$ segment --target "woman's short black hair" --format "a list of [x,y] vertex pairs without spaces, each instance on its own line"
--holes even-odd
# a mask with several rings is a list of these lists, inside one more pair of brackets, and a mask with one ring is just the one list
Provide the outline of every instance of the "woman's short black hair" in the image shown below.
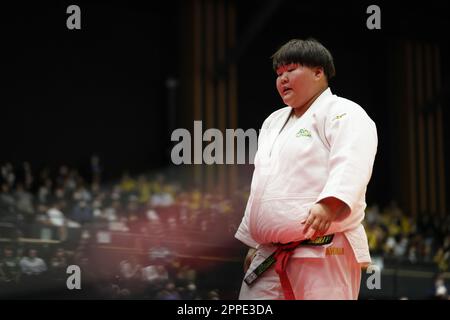
[[275,71],[281,66],[292,63],[296,63],[310,67],[322,67],[328,80],[335,76],[335,69],[332,54],[319,42],[311,37],[306,40],[296,39],[291,40],[279,48],[272,56],[273,68]]

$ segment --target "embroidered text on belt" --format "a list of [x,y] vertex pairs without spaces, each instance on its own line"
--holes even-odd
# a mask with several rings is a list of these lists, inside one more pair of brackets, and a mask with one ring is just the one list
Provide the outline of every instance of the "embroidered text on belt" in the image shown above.
[[317,238],[313,240],[307,239],[307,240],[292,242],[285,244],[279,245],[275,252],[267,258],[250,273],[244,280],[249,286],[264,272],[273,264],[275,263],[275,270],[279,276],[284,295],[286,300],[294,300],[295,298],[286,270],[288,261],[293,253],[294,249],[301,245],[311,245],[316,246],[330,244],[334,236],[333,234]]

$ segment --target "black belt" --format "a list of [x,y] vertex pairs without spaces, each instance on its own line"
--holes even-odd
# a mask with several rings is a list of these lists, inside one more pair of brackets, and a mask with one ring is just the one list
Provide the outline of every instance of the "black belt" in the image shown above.
[[[276,262],[275,253],[274,252],[260,264],[248,275],[243,279],[247,285],[251,285],[257,278],[267,270]],[[315,246],[319,246],[328,244],[332,242],[334,234],[330,234],[332,235],[327,235],[322,237],[318,237],[313,240],[309,239],[304,240],[299,243],[298,246],[308,245]]]

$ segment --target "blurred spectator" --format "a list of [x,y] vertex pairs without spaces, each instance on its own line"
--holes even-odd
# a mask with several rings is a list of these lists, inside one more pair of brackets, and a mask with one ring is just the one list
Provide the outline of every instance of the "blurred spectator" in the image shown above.
[[133,289],[136,288],[142,277],[141,274],[142,267],[137,258],[136,255],[130,255],[129,259],[122,260],[119,264],[119,270],[120,276],[125,287]]
[[71,169],[67,177],[65,178],[64,183],[64,187],[66,192],[70,194],[72,194],[76,188],[77,186],[77,182],[79,179],[79,175],[77,170],[75,169]]
[[446,249],[442,247],[440,248],[439,248],[434,258],[434,261],[437,265],[440,271],[447,271],[449,268],[450,255],[450,251],[448,250],[444,250]]
[[396,237],[396,242],[394,246],[393,253],[395,257],[400,258],[404,257],[407,251],[408,245],[408,239],[406,236],[402,236],[400,235]]
[[81,202],[89,203],[92,199],[92,195],[90,191],[85,187],[83,183],[80,183],[79,185],[73,194],[73,200],[80,203]]
[[220,298],[218,290],[216,289],[217,290],[212,290],[208,292],[207,296],[208,300],[220,300]]
[[432,297],[433,299],[442,300],[449,300],[449,297],[447,288],[445,284],[444,278],[442,274],[438,274],[435,279],[434,284],[434,288]]
[[164,225],[156,212],[156,211],[151,209],[147,211],[147,217],[148,223],[147,221],[143,227],[144,231],[144,232],[158,239],[161,239],[165,234]]
[[70,201],[69,197],[67,196],[63,187],[59,187],[59,186],[55,188],[54,194],[55,202],[63,202]]
[[97,195],[96,195],[92,203],[93,214],[93,218],[96,220],[101,220],[106,221],[105,217],[104,219],[103,208],[104,208],[102,199],[103,197],[99,194]]
[[149,265],[142,268],[141,272],[143,281],[146,287],[145,291],[148,296],[152,298],[157,294],[157,292],[164,288],[169,279],[168,273],[166,269],[163,265]]
[[14,252],[12,248],[6,246],[3,250],[3,256],[0,261],[0,288],[4,288],[9,286],[12,284],[16,284],[19,282],[21,273],[20,264],[20,259],[14,256]]
[[23,176],[21,182],[22,180],[24,184],[24,188],[27,190],[31,190],[34,180],[34,178],[32,172],[30,163],[25,161],[22,165],[23,171]]
[[138,183],[137,187],[138,191],[138,199],[141,204],[143,204],[147,203],[150,198],[151,194],[151,186],[147,179],[144,175],[140,175],[138,179]]
[[414,245],[410,247],[408,251],[408,261],[413,264],[417,263],[418,261],[417,253],[417,249],[415,245]]
[[120,210],[120,202],[116,200],[112,202],[111,206],[107,206],[103,211],[102,209],[101,215],[98,217],[105,220],[109,222],[115,221],[118,219],[118,215]]
[[29,249],[28,254],[28,256],[23,257],[20,261],[21,272],[25,275],[30,276],[36,276],[40,275],[46,271],[47,271],[47,266],[44,260],[39,257],[36,249]]
[[100,163],[100,159],[99,156],[94,154],[95,155],[92,155],[90,160],[92,180],[93,181],[97,182],[95,183],[100,183],[103,169]]
[[128,226],[131,232],[139,233],[140,231],[141,220],[142,214],[141,208],[139,206],[138,200],[137,196],[133,195],[130,195],[128,199],[128,203],[126,209],[128,221]]
[[128,220],[126,217],[122,217],[117,221],[113,221],[109,223],[109,230],[114,231],[124,232],[128,232],[130,231],[127,225],[128,225]]
[[118,183],[117,185],[114,185],[112,190],[111,193],[111,200],[114,201],[118,201],[122,200],[122,192],[121,187]]
[[66,271],[69,264],[68,259],[66,252],[63,248],[59,247],[55,252],[53,256],[51,257],[49,265],[49,272],[52,279],[58,282],[63,282],[66,280],[67,276]]
[[180,300],[181,298],[180,294],[178,292],[174,283],[170,281],[165,285],[164,289],[161,290],[157,293],[156,298],[156,299],[161,300]]
[[89,258],[83,254],[81,249],[79,253],[74,261],[74,263],[80,267],[82,274],[82,285],[83,291],[89,292],[91,291],[95,291],[96,283],[104,280],[99,276],[97,271],[95,267]]
[[130,176],[127,172],[125,172],[122,177],[120,185],[121,190],[122,190],[126,193],[130,193],[136,190],[136,181],[132,178]]
[[65,184],[66,185],[68,177],[69,177],[69,168],[65,165],[61,165],[59,168],[58,177],[57,175],[56,182],[56,187],[59,188],[64,188]]
[[197,273],[195,269],[191,267],[187,264],[183,264],[185,265],[181,265],[177,271],[176,276],[175,274],[176,283],[181,286],[188,286],[189,284],[196,283]]
[[177,219],[174,217],[168,217],[166,225],[167,223],[166,234],[167,236],[172,239],[179,236],[180,230],[178,227],[177,223]]
[[175,200],[173,194],[173,190],[169,187],[171,186],[158,186],[158,191],[153,192],[155,193],[151,196],[151,205],[154,207],[168,207],[174,204]]
[[200,299],[200,297],[198,293],[196,284],[193,282],[189,282],[187,285],[183,295],[182,298],[188,300],[195,300]]
[[33,199],[33,195],[25,189],[23,184],[22,183],[18,183],[16,189],[15,195],[16,201],[16,208],[26,216],[32,216],[35,212],[34,208]]
[[149,259],[155,264],[163,264],[170,263],[170,262],[174,256],[172,251],[168,248],[162,244],[162,242],[158,239],[156,239],[154,245],[150,248],[149,253]]
[[2,180],[9,186],[11,187],[14,185],[16,178],[12,164],[9,162],[2,166],[0,171]]
[[52,192],[52,188],[53,184],[51,179],[47,178],[44,183],[45,184],[40,185],[38,192],[38,202],[39,204],[48,205],[48,204],[52,199],[51,200]]
[[121,288],[116,284],[111,284],[111,288],[109,294],[109,298],[112,299],[125,299],[129,298],[131,294],[129,290],[125,288]]
[[429,239],[429,238],[425,241],[423,251],[423,261],[427,263],[432,263],[433,261],[433,247],[434,239]]
[[65,203],[63,201],[59,201],[52,204],[47,211],[47,223],[50,225],[58,228],[59,235],[59,239],[63,241],[67,238],[67,228],[79,228],[80,224],[67,218],[62,211],[65,207]]
[[71,216],[72,219],[77,222],[81,224],[92,222],[93,218],[93,214],[92,210],[89,206],[86,201],[82,200],[77,203],[73,209]]
[[10,187],[9,187],[8,183],[4,182],[1,186],[0,199],[0,218],[2,221],[15,222],[16,222],[17,219],[16,214],[16,202],[10,191]]
[[151,209],[149,209],[146,214],[147,219],[150,221],[159,221],[160,219],[158,214],[155,210]]
[[366,212],[365,220],[368,225],[370,226],[376,224],[377,224],[381,221],[379,205],[375,204],[374,205],[367,207]]
[[385,235],[385,233],[380,225],[369,225],[367,228],[367,232],[369,247],[370,251],[375,254],[379,254],[382,252],[382,248],[383,242]]

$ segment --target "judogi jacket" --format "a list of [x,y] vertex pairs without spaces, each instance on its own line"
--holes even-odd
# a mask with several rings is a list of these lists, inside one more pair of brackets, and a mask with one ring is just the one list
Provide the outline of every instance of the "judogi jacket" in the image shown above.
[[[309,108],[278,140],[278,148],[273,152],[273,144],[291,113],[292,108],[288,106],[274,112],[264,121],[259,135],[257,152],[254,163],[255,167],[252,179],[251,190],[244,215],[235,237],[249,246],[256,248],[262,245],[273,243],[286,243],[304,239],[303,226],[300,222],[308,216],[310,208],[316,203],[327,197],[335,197],[344,202],[350,209],[331,224],[327,234],[342,232],[349,241],[358,262],[364,264],[371,262],[366,233],[361,223],[364,218],[366,188],[371,176],[378,143],[376,125],[359,105],[349,100],[333,95],[329,87],[317,98]],[[298,247],[293,256],[305,256],[307,249]]]

